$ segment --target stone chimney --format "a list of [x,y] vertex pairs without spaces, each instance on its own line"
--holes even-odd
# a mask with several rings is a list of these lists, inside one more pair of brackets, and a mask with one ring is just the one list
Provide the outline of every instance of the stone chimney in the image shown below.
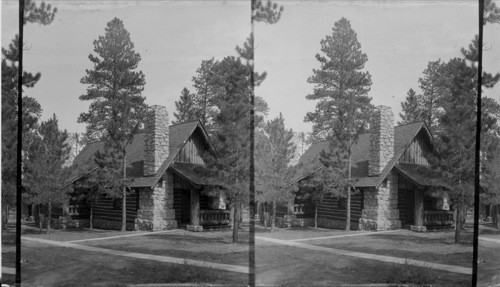
[[164,106],[154,105],[150,107],[150,109],[146,118],[145,129],[146,134],[145,139],[145,147],[144,172],[144,176],[148,176],[155,175],[159,168],[169,155],[169,131],[168,112]]
[[376,109],[371,130],[369,150],[370,155],[369,160],[369,176],[376,176],[380,175],[382,171],[393,157],[394,155],[394,117],[391,108],[386,106],[378,106]]

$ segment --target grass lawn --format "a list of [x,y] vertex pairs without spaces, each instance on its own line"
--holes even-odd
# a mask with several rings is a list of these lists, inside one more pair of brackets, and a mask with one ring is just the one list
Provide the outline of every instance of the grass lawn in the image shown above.
[[[99,247],[109,249],[140,253],[191,259],[196,260],[244,266],[248,266],[249,256],[249,247],[248,243],[232,243],[232,231],[198,232],[190,232],[183,230],[176,230],[172,232],[160,234],[155,234],[144,236],[128,237],[104,240],[81,242],[79,244]],[[248,232],[240,231],[241,237],[248,238]]]
[[73,285],[86,286],[90,285],[109,286],[122,286],[126,284],[163,283],[197,283],[226,284],[231,286],[244,285],[248,283],[248,275],[195,266],[190,266],[157,262],[148,260],[143,260],[110,255],[42,244],[27,241],[23,241],[23,248],[22,279],[23,285],[32,286],[64,286]]
[[[438,232],[418,233],[405,230],[401,230],[394,233],[383,233],[364,236],[326,239],[306,241],[305,243],[327,247],[352,251],[411,259],[444,264],[454,265],[466,267],[472,267],[472,253],[473,249],[472,244],[454,244],[454,231],[444,232]],[[472,241],[472,233],[462,233],[463,237],[470,242]]]
[[411,281],[402,281],[402,279],[411,280],[411,275],[420,282],[430,282],[435,286],[470,286],[471,276],[419,267],[400,265],[333,254],[265,242],[256,241],[256,280],[259,285],[272,286],[333,286],[349,284],[388,283],[416,283]]

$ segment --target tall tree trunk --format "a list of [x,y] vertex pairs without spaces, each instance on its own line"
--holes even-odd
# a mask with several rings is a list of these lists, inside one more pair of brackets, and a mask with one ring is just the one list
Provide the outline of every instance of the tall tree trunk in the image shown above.
[[493,225],[494,228],[500,229],[500,205],[496,204],[492,204],[490,210],[491,217]]
[[[345,230],[348,231],[350,230],[351,212],[351,189],[350,185],[349,185],[347,189],[347,197],[346,216],[346,226]],[[351,176],[351,151],[349,147],[348,156],[348,176],[349,184],[350,184]]]
[[456,211],[455,212],[456,216],[455,217],[455,243],[460,243],[461,232],[462,226],[462,208],[461,204],[455,206]]
[[318,215],[318,203],[316,203],[315,206],[315,212],[314,223],[314,227],[316,228],[318,227],[317,223]]
[[271,220],[271,231],[272,233],[275,229],[276,210],[276,201],[272,201]]
[[234,208],[234,203],[230,203],[229,205],[230,213],[230,221],[231,223],[233,229],[234,227],[234,217],[235,219],[234,211],[235,213]]
[[51,221],[52,209],[52,205],[49,201],[48,205],[48,209],[47,213],[48,215],[46,221],[47,219],[47,223],[46,234],[49,234],[51,227]]
[[2,230],[6,230],[7,228],[8,219],[9,215],[9,207],[8,205],[4,205],[3,207],[2,205]]
[[93,210],[94,204],[93,199],[90,204],[90,219],[89,221],[90,229],[93,229]]
[[[122,192],[122,223],[121,230],[122,232],[126,231],[126,188],[124,184]],[[123,151],[123,183],[125,183],[126,177],[126,153],[124,149]]]
[[38,209],[38,220],[40,232],[44,231],[43,230],[43,222],[45,221],[45,217],[42,212],[42,207],[41,205],[37,205]]
[[236,204],[233,204],[234,211],[233,222],[233,243],[235,243],[239,241],[238,233],[239,229],[240,208],[239,203],[234,203]]

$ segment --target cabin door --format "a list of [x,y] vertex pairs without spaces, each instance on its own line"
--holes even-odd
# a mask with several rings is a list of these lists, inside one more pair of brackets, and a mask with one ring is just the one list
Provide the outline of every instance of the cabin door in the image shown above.
[[186,189],[174,189],[174,199],[175,219],[177,220],[178,224],[190,224],[190,206],[191,202],[190,197],[190,191]]
[[403,225],[413,225],[414,223],[414,207],[415,203],[414,194],[414,190],[405,189],[401,189],[399,190],[398,191],[398,204],[399,214],[402,226]]

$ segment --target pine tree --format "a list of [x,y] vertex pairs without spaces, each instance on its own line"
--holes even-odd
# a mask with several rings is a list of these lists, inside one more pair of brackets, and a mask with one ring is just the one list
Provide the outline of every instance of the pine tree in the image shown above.
[[197,110],[195,104],[193,100],[194,96],[187,88],[183,88],[179,101],[176,101],[175,104],[177,112],[174,112],[174,116],[176,117],[176,121],[172,122],[175,124],[181,123],[194,120],[197,120]]
[[53,208],[61,206],[64,202],[68,200],[68,192],[72,189],[65,184],[65,177],[67,169],[63,167],[65,162],[69,156],[70,148],[67,141],[69,134],[65,131],[60,131],[58,125],[58,121],[54,113],[52,118],[40,124],[39,132],[39,136],[30,147],[31,151],[31,156],[26,162],[26,178],[25,176],[26,187],[30,189],[26,197],[27,202],[46,206],[46,219],[47,227],[46,232],[49,233],[51,226],[50,221]]
[[[17,151],[17,135],[18,117],[17,119],[18,71],[19,52],[20,50],[19,35],[16,35],[7,48],[2,48],[2,61],[1,65],[2,81],[2,98],[1,102],[2,110],[2,198],[2,228],[5,228],[8,218],[9,208],[16,205]],[[34,98],[27,96],[23,96],[22,126],[23,140],[22,146],[27,148],[32,144],[34,132],[38,126],[38,121],[41,114],[41,106]],[[37,4],[31,0],[25,0],[24,25],[31,23],[37,23],[40,25],[48,25],[54,20],[57,8],[48,5],[44,2]],[[33,88],[41,77],[40,73],[33,74],[29,72],[23,71],[23,88]]]
[[399,114],[401,118],[401,122],[398,122],[399,125],[417,122],[422,120],[422,113],[419,100],[419,95],[417,95],[413,89],[409,89],[405,102],[401,103],[402,113]]
[[278,117],[265,123],[261,133],[257,133],[256,150],[255,156],[256,160],[256,186],[257,198],[259,202],[270,202],[272,206],[271,223],[271,230],[274,230],[277,206],[286,204],[294,197],[288,185],[287,175],[290,173],[289,164],[294,156],[296,147],[293,141],[294,135],[293,131],[285,129],[284,119],[281,113]]
[[[120,19],[115,18],[107,24],[104,36],[100,36],[94,43],[94,51],[96,55],[90,54],[89,58],[94,66],[92,70],[86,70],[86,75],[81,79],[81,83],[88,85],[87,93],[79,97],[82,101],[92,101],[88,112],[80,114],[78,121],[87,124],[87,138],[104,141],[106,156],[97,157],[97,165],[109,167],[103,171],[110,171],[110,176],[121,175],[122,181],[114,181],[112,186],[102,187],[109,195],[122,198],[122,231],[126,230],[126,197],[127,193],[126,180],[126,148],[130,143],[135,135],[140,131],[146,115],[147,107],[144,102],[145,98],[141,96],[145,84],[144,73],[136,70],[141,59],[139,54],[134,51],[134,44],[130,41],[130,36]],[[120,170],[117,170],[117,162],[120,162]]]
[[424,120],[428,127],[431,133],[436,133],[437,121],[440,115],[439,112],[439,103],[446,90],[442,91],[446,85],[445,78],[441,76],[444,74],[444,63],[439,60],[429,62],[427,68],[423,72],[423,77],[419,78],[420,87],[422,91],[420,107],[422,120]]
[[[361,133],[365,132],[369,121],[369,116],[372,110],[371,99],[367,94],[371,85],[371,77],[369,73],[362,71],[368,58],[361,50],[361,46],[357,39],[357,36],[347,19],[341,18],[332,29],[332,34],[321,41],[321,51],[323,55],[317,53],[316,58],[321,63],[321,69],[313,69],[313,75],[308,79],[309,83],[315,84],[314,92],[305,98],[312,100],[319,100],[315,111],[306,113],[305,121],[313,123],[313,133],[315,137],[327,139],[334,150],[322,152],[322,163],[326,166],[336,166],[342,177],[346,179],[344,187],[335,189],[331,192],[343,191],[337,195],[347,197],[347,213],[346,230],[350,230],[350,202],[352,185],[351,180],[351,161],[352,147],[357,141]],[[335,152],[338,148],[342,152]]]

